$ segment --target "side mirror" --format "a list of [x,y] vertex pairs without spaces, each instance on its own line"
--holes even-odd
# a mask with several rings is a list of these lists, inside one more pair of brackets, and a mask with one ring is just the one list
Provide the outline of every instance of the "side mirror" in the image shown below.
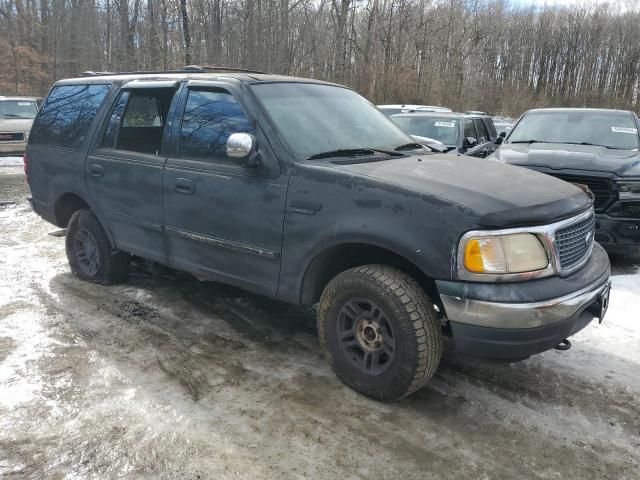
[[253,135],[246,133],[234,133],[229,136],[226,143],[226,150],[227,156],[238,161],[242,166],[249,167],[255,167],[259,162],[259,156],[257,150],[257,144],[256,139]]
[[502,134],[496,138],[495,143],[499,145],[504,141],[504,137]]
[[468,149],[469,148],[476,146],[478,142],[476,138],[474,137],[466,137],[465,140],[465,145]]

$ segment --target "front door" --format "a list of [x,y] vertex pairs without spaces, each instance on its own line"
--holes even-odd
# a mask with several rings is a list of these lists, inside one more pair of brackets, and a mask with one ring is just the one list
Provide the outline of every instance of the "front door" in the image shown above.
[[[173,132],[174,148],[165,165],[163,183],[163,198],[167,239],[171,256],[171,265],[211,279],[216,279],[258,292],[272,295],[276,294],[279,272],[287,177],[280,174],[280,167],[260,127],[254,119],[247,115],[232,87],[223,83],[204,82],[192,83],[182,92]],[[231,133],[249,132],[256,137],[260,161],[256,167],[244,167],[226,155],[226,141]]]
[[166,252],[163,241],[162,175],[165,159],[162,148],[165,126],[178,82],[133,82],[130,87],[125,84],[113,106],[94,149],[88,157],[85,166],[85,176],[89,190],[113,235],[119,249],[154,260],[166,262]]
[[[464,123],[463,154],[468,156],[479,157],[486,157],[488,154],[488,135],[486,132],[486,128],[483,130],[477,129],[478,125],[472,118],[465,118]],[[472,138],[475,142],[471,143]]]

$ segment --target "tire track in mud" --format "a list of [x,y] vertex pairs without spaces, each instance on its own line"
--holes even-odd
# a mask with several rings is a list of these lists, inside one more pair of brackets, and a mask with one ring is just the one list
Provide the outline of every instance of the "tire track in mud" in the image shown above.
[[[113,345],[131,355],[144,346],[154,358],[154,365],[196,402],[214,389],[239,384],[249,373],[243,365],[247,353],[252,357],[276,346],[280,354],[313,351],[316,339],[306,333],[316,330],[302,326],[290,333],[287,321],[278,326],[279,312],[282,304],[275,302],[276,316],[257,311],[250,295],[230,296],[227,287],[182,278],[176,283],[174,279],[155,278],[136,271],[130,283],[113,287],[85,284],[66,274],[55,276],[50,283],[50,288],[60,299],[42,298],[40,302],[48,306],[55,300],[57,308],[78,303],[78,299],[83,301],[90,310],[94,308],[109,315],[102,326],[89,328],[76,318],[72,321],[76,331],[93,349],[106,350],[104,346]],[[167,289],[174,290],[168,298],[162,298]],[[225,334],[216,333],[221,321]],[[139,300],[141,290],[150,300]],[[64,311],[65,316],[77,317],[72,311]],[[112,338],[106,338],[106,332],[113,332]],[[287,312],[291,308],[286,305],[283,309]],[[321,356],[318,348],[314,356]],[[266,322],[262,321],[266,317],[271,319]],[[40,295],[47,294],[40,289]]]
[[[208,332],[204,337],[189,335],[188,325],[152,306],[132,298],[120,288],[84,285],[70,277],[57,276],[61,283],[55,287],[61,297],[60,305],[73,304],[79,300],[84,302],[89,312],[93,309],[100,313],[95,316],[97,324],[88,329],[72,314],[67,323],[87,342],[87,346],[113,358],[123,355],[137,358],[142,351],[153,358],[142,359],[142,370],[156,367],[166,375],[168,380],[178,385],[192,400],[197,401],[210,391],[214,384],[233,383],[246,374],[244,366],[226,353],[243,349],[247,346],[241,342]],[[217,380],[213,382],[211,372],[202,371],[209,365]],[[91,292],[91,289],[101,289],[98,293]],[[63,310],[65,316],[71,313]],[[54,300],[48,297],[45,302]]]

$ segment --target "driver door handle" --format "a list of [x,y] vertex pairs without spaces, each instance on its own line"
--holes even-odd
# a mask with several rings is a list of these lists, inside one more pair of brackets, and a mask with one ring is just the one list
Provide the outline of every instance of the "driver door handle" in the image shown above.
[[195,187],[192,181],[187,179],[181,178],[176,178],[175,183],[175,190],[177,193],[189,195],[195,193]]
[[104,175],[104,167],[100,165],[96,164],[91,164],[89,168],[90,172],[93,177],[103,177]]

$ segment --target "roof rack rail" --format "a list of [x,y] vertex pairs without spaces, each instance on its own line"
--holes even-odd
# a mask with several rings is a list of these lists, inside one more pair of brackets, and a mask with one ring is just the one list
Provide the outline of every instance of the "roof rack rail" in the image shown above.
[[243,73],[266,74],[268,73],[255,70],[231,67],[202,65],[189,65],[179,69],[151,71],[128,71],[122,72],[100,71],[85,71],[80,74],[81,77],[115,75],[140,74],[167,74],[191,72],[196,72],[203,73],[211,71],[212,72],[230,72]]
[[268,74],[268,72],[259,71],[257,70],[240,68],[232,67],[219,66],[201,65],[188,65],[182,68],[185,71],[195,71],[199,72],[212,71],[225,71],[243,73]]
[[114,72],[102,71],[97,72],[91,71],[84,71],[79,75],[84,77],[89,76],[107,75],[111,75],[115,73]]

